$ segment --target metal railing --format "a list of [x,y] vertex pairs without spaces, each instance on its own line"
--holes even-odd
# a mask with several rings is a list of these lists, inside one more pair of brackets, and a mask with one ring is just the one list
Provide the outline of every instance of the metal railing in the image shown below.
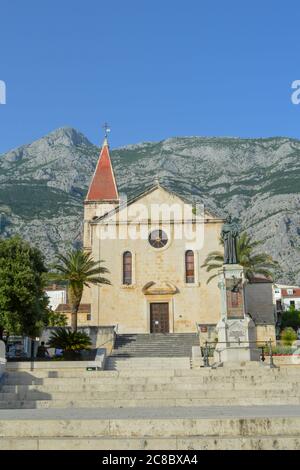
[[[229,344],[236,344],[240,346],[243,344],[247,344],[250,350],[250,345],[254,344],[258,346],[258,349],[261,349],[260,362],[264,363],[266,358],[265,353],[265,347],[269,354],[269,368],[278,368],[274,363],[272,347],[272,341],[271,339],[268,341],[240,341],[240,340],[232,342],[233,341],[227,342],[213,342],[205,341],[204,346],[201,347],[201,351],[203,359],[203,363],[204,367],[210,367],[209,361],[209,357],[211,357],[211,351],[214,350],[217,345],[222,344],[228,345]],[[214,347],[210,346],[214,344]],[[262,344],[259,346],[257,345]]]

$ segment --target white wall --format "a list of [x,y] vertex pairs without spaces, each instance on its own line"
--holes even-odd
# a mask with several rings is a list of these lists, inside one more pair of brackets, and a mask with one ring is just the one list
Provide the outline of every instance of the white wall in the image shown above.
[[49,304],[52,310],[55,310],[58,306],[60,304],[65,304],[66,302],[66,290],[64,289],[60,290],[46,290],[46,293],[49,298]]
[[5,347],[5,343],[2,341],[0,341],[0,380],[5,371],[6,363],[5,352],[6,348]]
[[290,302],[293,301],[295,302],[295,307],[296,309],[300,309],[300,298],[285,298],[283,299],[282,300],[282,305],[284,310],[288,310],[290,306]]

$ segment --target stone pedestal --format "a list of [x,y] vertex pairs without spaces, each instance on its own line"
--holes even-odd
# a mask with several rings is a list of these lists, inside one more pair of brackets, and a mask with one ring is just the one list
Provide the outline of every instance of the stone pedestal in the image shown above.
[[219,273],[219,286],[221,293],[221,317],[217,325],[216,329],[218,337],[218,342],[215,351],[214,356],[215,362],[232,362],[259,361],[260,355],[260,351],[256,346],[256,331],[254,322],[246,313],[244,297],[244,286],[246,282],[242,265],[224,265],[222,270]]

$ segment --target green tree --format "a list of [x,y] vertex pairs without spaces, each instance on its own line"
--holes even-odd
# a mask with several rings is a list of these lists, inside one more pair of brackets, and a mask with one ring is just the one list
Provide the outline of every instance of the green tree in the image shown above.
[[101,265],[102,261],[94,261],[91,255],[83,250],[82,249],[70,251],[65,255],[58,255],[57,258],[58,262],[52,267],[56,272],[51,274],[51,278],[60,281],[66,282],[68,287],[68,295],[71,306],[71,323],[73,331],[77,331],[77,322],[78,312],[83,292],[84,286],[88,287],[92,284],[97,285],[105,284],[109,285],[111,284],[109,280],[102,275],[109,272],[108,269]]
[[20,335],[37,336],[47,322],[48,299],[44,291],[44,276],[47,271],[42,254],[39,250],[30,246],[29,244],[18,237],[14,237],[10,239],[0,240],[0,339],[3,339],[4,330],[7,336],[13,334]]
[[297,330],[300,326],[300,311],[296,310],[294,306],[290,306],[288,310],[283,312],[281,318],[281,328],[283,329],[287,327],[291,327],[295,330]]
[[62,327],[67,326],[68,322],[67,316],[65,314],[53,311],[54,310],[49,309],[47,319],[47,326],[54,327]]
[[[262,275],[270,279],[273,279],[273,271],[279,264],[269,255],[265,253],[257,253],[255,250],[257,246],[262,243],[259,241],[252,241],[249,235],[244,231],[237,240],[237,256],[238,262],[242,267],[243,265],[246,278],[251,282],[256,275]],[[213,251],[207,256],[202,267],[206,267],[207,272],[215,272],[207,281],[207,284],[218,275],[216,271],[222,267],[224,260],[222,251]]]

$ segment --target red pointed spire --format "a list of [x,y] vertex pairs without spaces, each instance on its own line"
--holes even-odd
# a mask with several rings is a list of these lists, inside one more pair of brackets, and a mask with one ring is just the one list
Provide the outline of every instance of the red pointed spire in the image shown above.
[[86,201],[107,201],[118,200],[119,198],[117,187],[112,166],[109,152],[109,148],[108,143],[106,138],[105,138],[100,154],[99,158],[91,183],[87,194]]

